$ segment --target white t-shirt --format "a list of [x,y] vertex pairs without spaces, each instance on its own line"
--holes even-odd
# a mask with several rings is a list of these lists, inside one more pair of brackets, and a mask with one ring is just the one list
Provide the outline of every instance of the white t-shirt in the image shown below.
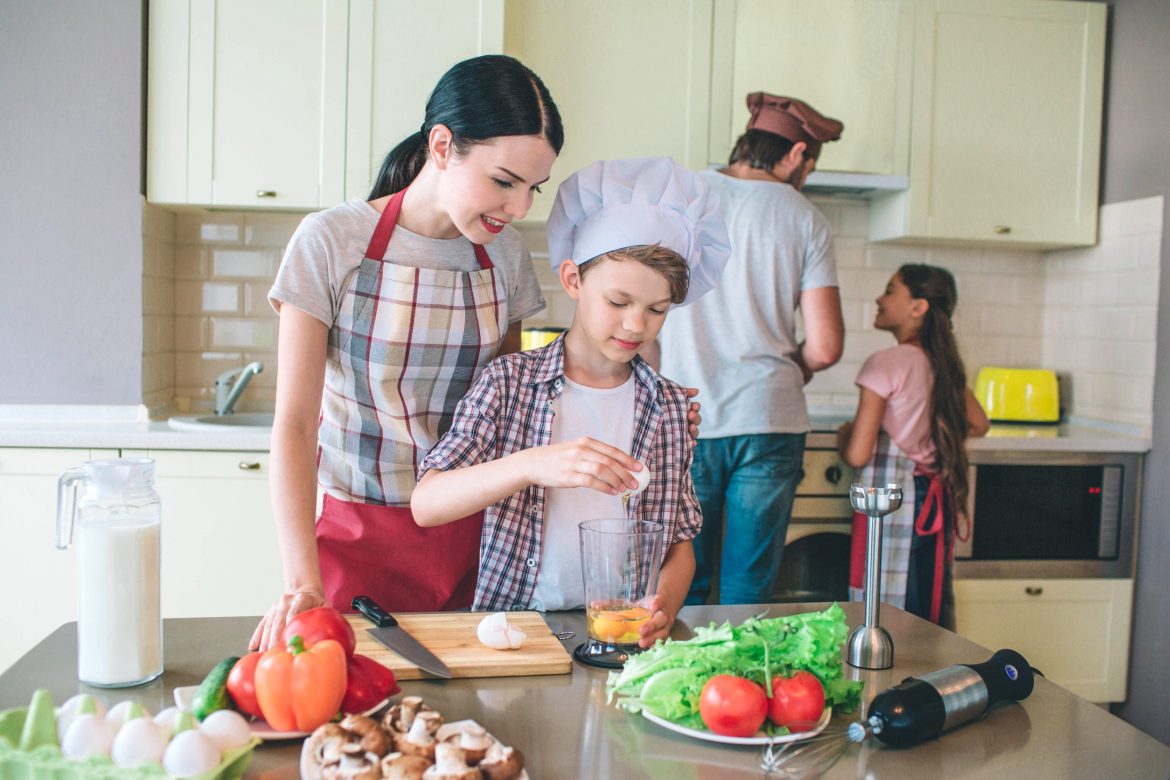
[[702,411],[701,439],[761,433],[798,433],[810,431],[800,368],[790,356],[797,351],[796,313],[803,290],[838,286],[829,221],[796,188],[778,182],[739,179],[711,170],[700,173],[719,196],[733,251],[716,288],[690,306],[672,309],[660,334],[662,375],[686,387],[698,387]]
[[[589,488],[550,488],[545,491],[541,563],[530,608],[543,611],[581,608],[585,605],[580,553],[579,523],[586,520],[624,517],[621,498]],[[607,389],[589,388],[567,379],[563,391],[553,402],[553,418],[550,445],[586,436],[630,452],[634,427],[635,379],[632,372],[629,379],[619,387]]]
[[[354,199],[329,209],[307,215],[290,239],[268,298],[278,312],[281,303],[289,303],[332,327],[359,267],[381,214],[364,200]],[[498,274],[502,275],[508,297],[509,325],[542,311],[545,305],[530,255],[519,234],[512,226],[507,227],[485,248]],[[397,265],[430,269],[472,272],[479,269],[472,244],[467,238],[437,239],[414,233],[398,225],[393,233],[384,259]]]

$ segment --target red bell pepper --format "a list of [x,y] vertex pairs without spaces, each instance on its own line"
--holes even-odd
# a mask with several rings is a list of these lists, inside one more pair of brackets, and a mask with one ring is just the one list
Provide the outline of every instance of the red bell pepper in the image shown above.
[[256,694],[255,683],[255,674],[256,668],[263,654],[259,652],[252,652],[239,659],[229,673],[227,681],[227,691],[237,709],[243,713],[258,718],[263,717]]
[[337,714],[347,689],[346,657],[344,648],[335,640],[321,640],[306,650],[301,637],[293,635],[285,647],[273,648],[264,653],[257,666],[255,674],[255,689],[262,714],[270,726],[277,731],[298,731],[309,732],[332,719]]
[[366,656],[356,653],[348,660],[347,673],[348,682],[346,693],[340,709],[345,713],[363,713],[400,691],[393,672],[378,662]]
[[337,640],[342,646],[348,659],[355,653],[356,639],[354,630],[343,615],[334,608],[327,606],[321,606],[298,613],[288,621],[283,633],[283,639],[286,643],[296,634],[302,638],[305,647],[310,648],[320,641],[327,639]]

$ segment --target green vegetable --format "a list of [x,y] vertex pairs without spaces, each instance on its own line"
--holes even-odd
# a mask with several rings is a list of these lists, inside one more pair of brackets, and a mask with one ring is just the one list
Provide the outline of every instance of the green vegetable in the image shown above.
[[42,745],[57,746],[56,716],[49,690],[45,689],[39,689],[34,692],[27,715],[24,721],[18,746],[21,751],[30,751]]
[[621,671],[611,672],[607,681],[607,694],[610,701],[631,712],[646,711],[693,728],[704,728],[699,713],[699,696],[707,680],[718,674],[729,674],[747,678],[769,688],[771,675],[788,675],[804,669],[817,676],[825,687],[826,704],[849,712],[858,706],[863,682],[843,679],[841,649],[848,635],[844,612],[837,603],[823,611],[773,618],[753,617],[734,627],[728,622],[695,628],[695,638],[683,641],[666,640],[639,654],[631,656]]
[[213,668],[200,684],[194,696],[192,704],[192,713],[200,722],[213,712],[231,707],[231,700],[227,691],[227,680],[231,670],[239,658],[233,656],[225,659]]

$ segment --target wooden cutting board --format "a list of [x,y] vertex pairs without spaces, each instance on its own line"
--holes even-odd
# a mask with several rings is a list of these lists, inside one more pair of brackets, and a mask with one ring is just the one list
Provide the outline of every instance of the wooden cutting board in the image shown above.
[[[509,622],[523,630],[527,635],[521,648],[516,650],[494,650],[483,645],[477,638],[476,630],[479,623],[489,612],[395,613],[400,626],[440,659],[457,678],[567,674],[572,668],[571,657],[551,631],[541,615],[534,611],[507,612]],[[371,657],[391,669],[399,679],[435,679],[381,644],[367,632],[374,625],[360,613],[345,616],[354,629],[357,639],[356,652]]]

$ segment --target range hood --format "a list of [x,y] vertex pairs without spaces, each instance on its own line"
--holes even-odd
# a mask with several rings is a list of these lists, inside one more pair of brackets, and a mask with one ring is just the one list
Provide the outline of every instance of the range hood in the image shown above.
[[803,190],[806,194],[843,196],[848,197],[867,198],[887,192],[907,190],[908,186],[908,175],[851,173],[831,171],[814,171],[806,180]]

